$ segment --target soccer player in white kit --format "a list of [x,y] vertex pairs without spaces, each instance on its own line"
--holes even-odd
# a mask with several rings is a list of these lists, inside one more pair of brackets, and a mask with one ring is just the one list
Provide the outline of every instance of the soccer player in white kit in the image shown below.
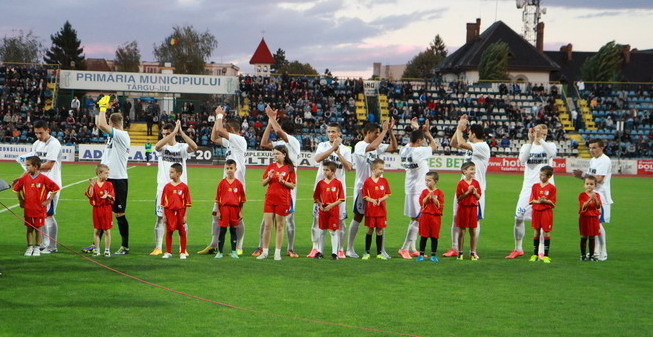
[[[163,138],[155,144],[155,150],[158,156],[157,169],[157,191],[155,199],[155,213],[157,217],[154,228],[155,242],[155,249],[149,254],[154,256],[162,254],[163,237],[166,231],[166,227],[163,221],[164,213],[161,200],[163,189],[166,184],[170,182],[169,173],[171,166],[176,163],[181,164],[183,170],[179,181],[188,184],[186,163],[190,153],[197,151],[197,144],[181,129],[181,121],[177,120],[176,125],[169,123],[163,126],[161,133]],[[177,135],[181,136],[185,143],[180,143],[175,140]],[[186,254],[188,252],[180,252]]]
[[[557,148],[554,142],[546,142],[546,138],[548,133],[548,127],[544,124],[540,124],[529,130],[528,138],[528,142],[520,147],[519,161],[525,165],[524,170],[524,178],[522,187],[517,204],[515,214],[514,232],[515,246],[514,250],[504,258],[511,259],[524,255],[522,243],[525,233],[524,221],[531,221],[532,213],[532,206],[529,202],[532,186],[540,182],[540,171],[543,166],[554,166],[553,158],[557,155]],[[551,184],[555,185],[553,176],[549,181]],[[541,247],[540,251],[544,251]]]
[[[40,172],[49,178],[62,188],[61,165],[63,156],[62,151],[62,147],[58,139],[50,135],[50,131],[48,123],[41,121],[36,121],[32,127],[37,139],[32,145],[31,152],[41,160],[41,165]],[[40,249],[42,254],[47,254],[57,252],[57,242],[58,224],[55,218],[56,208],[61,194],[57,192],[47,208],[47,214],[43,231],[44,233]]]
[[[480,222],[486,213],[485,205],[486,193],[486,175],[491,153],[489,145],[484,141],[484,133],[482,125],[478,124],[470,124],[467,115],[462,115],[459,121],[455,132],[450,142],[452,147],[466,150],[464,157],[465,162],[470,161],[475,164],[476,172],[475,179],[479,182],[482,192],[479,202],[479,222],[475,230],[477,241],[480,234]],[[442,255],[446,257],[458,257],[458,239],[460,228],[456,227],[455,221],[457,210],[457,199],[454,195],[453,206],[453,212],[451,234],[452,246],[450,250]],[[463,134],[466,130],[468,133],[468,142],[464,139]],[[465,179],[463,175],[460,179]]]
[[589,167],[585,174],[580,170],[574,170],[573,173],[578,178],[583,179],[587,176],[594,176],[597,180],[597,186],[595,190],[600,196],[602,202],[602,206],[600,220],[600,233],[595,248],[595,256],[599,261],[603,261],[607,260],[607,239],[605,229],[603,223],[610,223],[611,209],[611,205],[613,201],[611,197],[611,186],[612,164],[611,160],[604,152],[605,143],[600,139],[593,139],[589,141],[589,151],[592,157],[590,160]]
[[[396,151],[398,147],[396,138],[391,131],[394,125],[394,120],[390,118],[390,122],[383,122],[381,131],[377,123],[368,123],[364,126],[363,131],[364,139],[355,144],[353,156],[353,162],[356,173],[354,188],[353,210],[354,216],[350,224],[347,250],[346,257],[358,258],[354,248],[354,243],[358,228],[364,217],[365,211],[365,201],[362,195],[362,187],[365,180],[371,176],[371,163],[383,153]],[[390,144],[383,144],[382,142],[388,132],[390,135]],[[382,252],[382,256],[388,259],[391,258],[383,248]]]
[[[268,104],[265,111],[268,117],[268,122],[261,139],[261,147],[272,150],[275,146],[282,145],[287,147],[289,158],[297,168],[299,164],[301,147],[299,140],[293,136],[295,126],[292,121],[285,121],[283,127],[276,121],[278,110],[273,110]],[[295,225],[294,212],[297,199],[298,181],[295,184],[296,188],[291,189],[292,205],[293,212],[286,217],[286,229],[288,240],[287,255],[293,258],[300,257],[294,252],[295,230]],[[263,251],[262,247],[264,226],[264,220],[261,223],[258,248],[251,256],[259,256]],[[280,139],[273,142],[269,142],[269,137],[272,130],[277,134]]]
[[129,224],[125,215],[127,203],[128,187],[128,183],[127,164],[129,156],[130,142],[130,137],[128,132],[123,130],[123,117],[121,113],[112,113],[109,118],[109,123],[107,123],[106,116],[106,111],[116,105],[118,101],[115,97],[105,96],[98,102],[100,109],[99,114],[96,119],[96,124],[100,130],[108,135],[108,140],[100,162],[110,168],[108,181],[113,184],[115,192],[115,199],[113,207],[113,211],[117,221],[122,241],[121,246],[114,254],[119,255],[125,255],[129,253]]
[[[344,190],[346,191],[346,171],[350,171],[353,167],[352,160],[352,152],[351,148],[342,144],[342,135],[339,123],[332,123],[327,126],[326,132],[328,140],[318,144],[313,158],[318,165],[327,160],[335,163],[336,167],[335,178],[341,182]],[[314,206],[313,214],[314,216],[311,230],[312,248],[307,257],[320,258],[318,254],[322,254],[324,244],[322,235],[323,231],[319,227],[318,211],[317,206]],[[338,246],[337,258],[345,258],[344,243],[347,231],[344,220],[347,218],[346,204],[344,202],[338,205],[340,212],[340,228],[336,233],[339,239]],[[324,173],[322,169],[318,169],[313,190],[317,186],[318,182],[325,178]]]
[[[407,229],[405,241],[398,254],[405,259],[411,259],[411,256],[419,256],[419,252],[416,248],[416,239],[419,231],[418,218],[421,211],[421,203],[419,199],[420,194],[426,187],[425,179],[426,175],[429,171],[428,160],[433,154],[437,146],[433,137],[430,132],[430,126],[428,118],[420,131],[416,116],[410,121],[413,129],[410,136],[410,143],[400,149],[401,166],[406,170],[405,181],[405,192],[404,215],[411,219]],[[424,146],[424,141],[425,137],[429,142],[429,146]]]
[[[219,106],[215,109],[216,118],[214,126],[212,130],[211,137],[212,142],[222,146],[227,149],[225,160],[232,159],[237,163],[237,169],[235,173],[236,178],[242,182],[244,190],[246,188],[245,172],[246,174],[245,155],[247,148],[247,143],[244,137],[240,135],[240,124],[237,120],[233,119],[226,121],[226,126],[223,125],[223,119],[225,115],[225,111],[223,107]],[[219,236],[218,218],[214,216],[212,230],[212,241],[207,247],[197,253],[199,254],[215,254],[217,251]],[[237,227],[237,254],[241,256],[245,230],[245,222],[241,219],[240,223]],[[217,211],[217,203],[214,207],[213,213]],[[223,178],[227,176],[223,170]]]

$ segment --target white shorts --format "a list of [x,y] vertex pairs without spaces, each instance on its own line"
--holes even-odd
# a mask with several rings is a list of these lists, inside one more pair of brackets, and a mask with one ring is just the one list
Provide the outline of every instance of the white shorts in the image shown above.
[[420,194],[405,194],[404,212],[404,216],[412,218],[416,218],[419,216],[421,209],[419,197],[420,197]]
[[515,218],[524,221],[532,221],[532,207],[529,203],[530,199],[531,191],[530,189],[522,189],[520,193],[515,212]]
[[609,204],[603,204],[601,208],[601,213],[600,220],[599,218],[600,223],[610,223],[611,211],[611,205]]
[[[485,212],[485,191],[481,191],[483,192],[480,199],[479,200],[479,206],[478,219],[480,220],[484,219],[486,213]],[[457,199],[454,194],[453,203],[453,221],[455,221],[455,219],[457,212],[457,207],[458,203]]]
[[155,214],[159,217],[164,217],[164,210],[163,206],[161,206],[162,189],[160,190],[157,189],[157,193],[155,199]]
[[365,215],[365,206],[366,202],[363,197],[361,193],[359,191],[354,197],[353,206],[353,210],[355,214]]
[[52,216],[56,214],[56,211],[60,195],[60,192],[57,192],[54,197],[50,203],[47,208],[47,213],[46,211],[47,216]]

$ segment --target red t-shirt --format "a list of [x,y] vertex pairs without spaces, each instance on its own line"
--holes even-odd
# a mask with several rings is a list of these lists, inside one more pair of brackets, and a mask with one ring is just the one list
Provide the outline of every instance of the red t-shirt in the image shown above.
[[[472,185],[476,188],[476,192],[480,195],[483,194],[479,183],[476,179],[472,179],[471,183],[468,183],[463,179],[458,182],[456,190],[456,198],[468,191],[468,186]],[[464,198],[458,201],[458,205],[465,206],[474,206],[479,204],[478,200],[472,192]]]
[[273,175],[269,181],[268,187],[265,198],[265,203],[272,205],[291,205],[291,190],[279,181],[279,175],[287,182],[295,184],[296,182],[296,176],[295,169],[289,165],[278,166],[276,162],[269,164],[263,175],[263,179],[267,178],[269,172],[273,172]]
[[585,192],[580,193],[578,198],[579,200],[579,214],[587,216],[599,216],[601,213],[601,208],[602,202],[599,194],[595,192],[594,194],[598,203],[594,202],[589,203],[587,207],[583,210],[583,206],[589,199],[590,201],[590,196]]
[[547,204],[543,203],[535,203],[531,204],[533,210],[540,211],[554,208],[557,201],[557,189],[553,184],[549,183],[543,186],[539,183],[537,183],[532,186],[530,201],[539,200],[542,196],[547,200],[552,202],[554,205]]
[[191,199],[189,189],[185,183],[181,182],[177,185],[173,185],[170,181],[170,183],[166,184],[163,190],[161,199],[162,205],[165,209],[172,210],[179,210],[184,209],[191,206]]
[[25,174],[20,177],[14,185],[13,190],[19,193],[21,193],[24,201],[24,215],[27,217],[46,217],[47,207],[42,205],[44,201],[46,201],[50,192],[55,193],[60,190],[59,186],[49,178],[42,174],[39,174],[33,177],[29,174]]
[[221,206],[239,206],[246,201],[245,191],[241,182],[235,178],[231,183],[225,178],[220,181],[217,188],[215,201]]
[[[104,181],[101,187],[98,182],[92,186],[89,186],[85,194],[89,198],[89,202],[92,206],[96,206],[113,205],[114,199],[104,197],[109,195],[115,199],[115,192],[112,183],[108,181]],[[92,196],[90,193],[92,189]]]
[[[428,188],[423,190],[419,198],[419,202],[422,207],[421,213],[437,215],[443,215],[444,199],[444,194],[442,190],[438,189],[431,191]],[[423,203],[423,200],[430,194],[435,195],[440,205],[438,208],[435,203],[431,198],[427,200],[426,204]]]
[[[362,196],[374,199],[378,199],[383,197],[386,195],[391,195],[390,187],[388,181],[384,177],[380,177],[375,183],[372,177],[368,177],[364,182],[362,189]],[[365,207],[365,216],[376,217],[383,217],[387,216],[386,207],[386,202],[384,201],[379,204],[380,205],[375,205],[368,201]]]
[[[345,200],[345,193],[342,184],[339,180],[334,178],[328,184],[325,179],[320,180],[316,186],[313,196],[314,200],[319,203],[323,206],[333,203],[339,200]],[[338,213],[339,207],[333,207],[330,212]]]

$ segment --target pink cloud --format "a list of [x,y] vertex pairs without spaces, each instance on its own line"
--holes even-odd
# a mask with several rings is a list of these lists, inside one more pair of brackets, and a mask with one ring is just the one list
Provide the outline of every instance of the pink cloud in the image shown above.
[[84,51],[86,57],[97,58],[104,58],[113,59],[114,54],[115,56],[116,45],[107,43],[91,43],[83,45]]

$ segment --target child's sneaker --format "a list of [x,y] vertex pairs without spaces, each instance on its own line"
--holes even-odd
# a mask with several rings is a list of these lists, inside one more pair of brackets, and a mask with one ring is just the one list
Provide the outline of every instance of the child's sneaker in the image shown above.
[[[259,247],[250,255],[256,257],[260,257],[262,255],[263,251],[264,250],[260,247]],[[266,256],[267,258],[267,255]]]
[[203,249],[197,252],[197,254],[208,255],[216,253],[216,248],[214,247],[208,246]]
[[279,261],[282,260],[281,254],[279,253],[277,254],[276,252],[274,255],[274,259],[275,261]]
[[429,260],[436,263],[440,261],[439,260],[434,254],[433,256],[431,256]]
[[[266,259],[268,256],[268,254],[267,253],[263,253],[261,248],[261,254],[260,252],[258,256],[256,256],[257,261],[258,260]],[[253,256],[255,255],[253,254],[252,254]]]
[[214,258],[216,259],[220,259],[223,258],[223,253],[219,252],[217,253],[216,254]]
[[589,261],[597,262],[600,261],[597,257],[591,256],[590,258],[589,256]]
[[28,246],[24,254],[24,256],[32,256],[34,248],[33,246]]
[[129,254],[129,248],[127,248],[123,246],[121,246],[118,251],[117,251],[113,254],[118,255],[125,255]]
[[417,257],[415,261],[420,262],[425,260],[425,257],[421,255]]
[[43,248],[39,248],[41,254],[49,254],[52,252],[46,247],[41,247]]
[[181,253],[180,254],[180,259],[187,259],[188,255],[189,254]]
[[337,254],[338,258],[341,259],[345,259],[346,257],[344,250],[339,250]]
[[369,260],[370,256],[370,254],[366,253],[365,253],[361,259],[364,260]]
[[346,252],[346,257],[353,258],[359,258],[359,256],[355,251],[351,250]]
[[230,256],[233,259],[239,259],[239,253],[238,255],[237,251],[231,251]]
[[384,260],[390,260],[391,258],[391,256],[384,250],[382,251],[381,251],[380,255],[382,256]]
[[458,255],[457,260],[464,260],[464,254],[461,252],[459,252]]
[[104,257],[106,257],[107,258],[111,256],[110,250],[108,249],[107,248],[104,252]]
[[450,249],[441,256],[448,257],[457,257],[459,254],[460,253],[456,250],[452,248],[453,249]]
[[172,254],[171,253],[167,253],[167,252],[163,254],[162,258],[164,259],[168,259],[172,257]]
[[586,255],[581,255],[580,257],[580,261],[589,261],[589,257]]
[[239,256],[243,255],[243,250],[241,249],[236,249],[236,254]]
[[476,252],[471,252],[470,255],[470,259],[473,261],[478,261],[480,259]]
[[384,260],[388,260],[388,258],[381,253],[382,254],[379,254],[375,257],[378,259]]
[[407,259],[411,259],[411,258],[410,254],[408,250],[399,250],[398,253],[402,258]]
[[529,260],[529,262],[536,262],[538,259],[538,255],[532,255]]
[[153,256],[157,256],[162,254],[163,253],[161,249],[155,248],[149,255]]
[[543,256],[541,260],[545,263],[551,263],[551,260],[549,256]]
[[94,249],[92,253],[92,256],[97,257],[101,255],[98,249]]
[[338,256],[337,254],[333,254],[332,252],[331,257],[331,259],[334,260],[338,260]]

